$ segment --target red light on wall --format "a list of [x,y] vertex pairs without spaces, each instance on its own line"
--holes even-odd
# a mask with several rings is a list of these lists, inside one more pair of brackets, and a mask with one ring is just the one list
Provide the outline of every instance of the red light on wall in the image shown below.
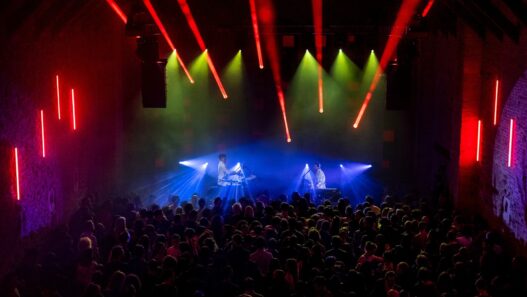
[[56,75],[56,86],[57,102],[57,106],[58,118],[60,121],[61,117],[61,111],[60,94],[59,76],[60,75]]
[[20,189],[19,170],[19,166],[18,155],[18,151],[17,147],[14,148],[15,158],[15,170],[16,184],[16,188],[17,200],[20,200]]
[[507,162],[508,167],[511,167],[512,165],[512,158],[513,146],[514,128],[514,119],[510,119],[509,139],[508,156],[508,164]]
[[495,88],[494,105],[494,114],[493,121],[494,127],[497,123],[497,117],[498,107],[499,89],[499,80],[496,80],[495,84]]
[[72,126],[73,130],[75,130],[77,129],[76,118],[76,113],[75,100],[75,96],[74,89],[71,89],[71,97],[72,115]]
[[476,157],[476,161],[479,162],[480,160],[480,154],[481,136],[481,129],[482,121],[480,120],[478,120],[477,135],[477,142]]
[[40,110],[41,129],[41,133],[42,151],[42,157],[45,158],[46,156],[45,139],[45,132],[44,119],[44,115],[43,110]]

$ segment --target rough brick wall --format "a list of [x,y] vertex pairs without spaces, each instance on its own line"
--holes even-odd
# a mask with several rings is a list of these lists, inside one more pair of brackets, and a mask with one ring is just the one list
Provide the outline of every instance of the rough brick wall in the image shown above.
[[[0,235],[3,239],[7,233],[18,232],[17,236],[25,237],[36,231],[67,221],[68,217],[86,194],[96,192],[103,196],[112,191],[116,181],[121,145],[122,111],[125,100],[139,93],[139,85],[125,81],[131,77],[134,82],[138,62],[135,53],[135,38],[126,36],[123,23],[103,3],[89,5],[80,17],[74,18],[67,26],[53,27],[45,20],[37,27],[30,18],[13,32],[0,31],[4,46],[0,49],[0,137],[2,160],[9,160],[10,164],[0,164],[5,174],[0,174],[0,183],[9,184],[7,192],[0,189],[0,204],[11,205],[21,210],[14,214],[20,218],[21,226],[20,231],[7,222],[1,222]],[[20,158],[21,200],[16,202],[14,197],[12,153],[15,146],[19,148]],[[56,109],[55,74],[60,74],[61,84],[62,120],[58,121]],[[72,132],[70,112],[71,105],[70,88],[75,88],[78,130]],[[41,158],[40,109],[44,109],[46,133],[46,158]]]
[[[525,99],[525,71],[527,67],[527,31],[523,27],[518,42],[505,37],[500,39],[491,34],[477,37],[480,41],[474,40],[475,35],[465,26],[463,38],[463,52],[469,57],[464,62],[464,68],[479,69],[470,73],[473,78],[465,79],[461,87],[463,92],[461,119],[468,124],[461,127],[460,138],[459,172],[456,178],[458,186],[455,196],[456,205],[467,214],[482,216],[495,228],[515,238],[519,246],[525,246],[527,235],[525,215],[526,198],[525,191],[525,179],[523,171],[527,170],[527,165],[523,159],[525,155],[525,121],[527,106]],[[511,117],[517,117],[514,155],[515,159],[513,168],[507,168],[509,121]],[[495,83],[497,78],[500,82],[498,112],[498,126],[493,126]],[[477,126],[477,119],[482,120],[480,163],[476,162]],[[473,52],[478,52],[480,56],[475,59]],[[468,99],[467,94],[478,94]],[[475,80],[480,82],[477,84],[468,83]]]
[[[517,82],[510,94],[503,108],[496,136],[494,148],[492,185],[494,189],[494,193],[492,197],[493,214],[501,219],[505,225],[524,246],[527,242],[527,70]],[[512,162],[511,167],[508,167],[508,161],[510,130],[510,118],[514,119],[514,129],[512,151]]]
[[18,203],[22,209],[21,216],[21,235],[26,236],[31,232],[50,225],[56,216],[56,203],[63,199],[56,155],[49,155],[44,160],[41,156],[39,116],[38,109],[35,103],[27,92],[22,91],[13,84],[9,83],[9,79],[2,77],[2,99],[0,103],[0,109],[5,111],[0,118],[0,139],[6,142],[4,154],[8,154],[9,165],[5,168],[12,173],[6,175],[4,183],[10,185],[10,191],[3,199],[16,199],[13,170],[14,172],[14,158],[13,147],[17,146],[19,154],[19,168],[21,195],[21,199]]

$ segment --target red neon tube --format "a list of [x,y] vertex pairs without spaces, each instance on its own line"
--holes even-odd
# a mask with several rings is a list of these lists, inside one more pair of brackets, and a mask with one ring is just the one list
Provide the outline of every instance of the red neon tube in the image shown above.
[[77,129],[76,118],[76,113],[75,100],[75,96],[74,89],[71,89],[71,94],[72,112],[72,124],[73,130],[75,130]]
[[476,157],[476,161],[479,162],[480,160],[480,153],[481,135],[481,124],[482,124],[481,120],[478,120],[477,135],[477,144]]
[[512,158],[513,146],[514,128],[514,119],[510,119],[510,123],[509,138],[508,157],[508,164],[507,162],[508,167],[511,167],[512,165]]
[[43,110],[40,110],[41,129],[41,133],[42,151],[42,157],[45,158],[46,156],[45,139],[45,134],[44,119],[44,115]]
[[16,182],[16,186],[17,200],[20,200],[20,189],[19,170],[19,166],[18,155],[18,151],[17,147],[14,148],[15,156],[15,166]]
[[495,84],[495,88],[494,105],[494,111],[493,124],[496,125],[497,123],[497,113],[498,107],[499,89],[499,80],[496,80]]
[[57,102],[57,106],[58,118],[60,121],[61,117],[61,111],[60,94],[59,76],[60,75],[56,75],[56,86]]

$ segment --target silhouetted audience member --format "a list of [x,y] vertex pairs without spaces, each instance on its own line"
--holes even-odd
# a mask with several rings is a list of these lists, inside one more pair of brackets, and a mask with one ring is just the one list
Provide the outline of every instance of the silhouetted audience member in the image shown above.
[[369,195],[362,204],[351,205],[345,197],[315,205],[309,195],[294,193],[289,203],[285,195],[272,199],[267,195],[259,195],[255,201],[243,197],[238,202],[216,198],[211,201],[194,194],[187,202],[184,197],[172,196],[168,206],[152,205],[145,209],[137,196],[121,197],[95,202],[97,196],[90,196],[82,200],[79,209],[71,218],[69,227],[61,226],[52,231],[44,244],[28,248],[18,267],[3,278],[0,288],[0,296],[75,296],[92,297],[205,296],[289,297],[294,296],[325,297],[338,296],[397,297],[474,296],[478,297],[527,296],[527,263],[523,257],[510,257],[500,233],[489,230],[451,210],[433,209],[409,196],[403,202],[389,195],[379,204]]

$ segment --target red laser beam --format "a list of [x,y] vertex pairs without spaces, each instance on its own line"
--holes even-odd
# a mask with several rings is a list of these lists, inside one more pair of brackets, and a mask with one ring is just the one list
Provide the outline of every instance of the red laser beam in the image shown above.
[[498,103],[499,95],[499,80],[496,80],[495,83],[495,88],[494,105],[494,112],[493,121],[494,127],[497,123]]
[[76,116],[75,97],[74,89],[71,89],[71,95],[72,113],[72,126],[73,130],[75,130],[77,129]]
[[436,0],[429,0],[426,6],[422,12],[421,15],[423,18],[426,17],[433,5],[435,1]]
[[284,127],[286,134],[286,140],[289,144],[292,141],[289,130],[287,118],[286,113],[285,100],[283,91],[280,84],[279,84],[277,92],[279,100],[280,107],[282,111],[282,119],[284,123]]
[[354,128],[358,128],[358,124],[359,124],[366,109],[371,99],[372,95],[372,90],[368,91],[367,95],[366,95],[364,103],[362,105],[358,115],[353,125]]
[[481,137],[482,120],[478,120],[477,135],[477,142],[476,157],[476,161],[479,162],[480,160],[480,155]]
[[259,18],[262,22],[265,41],[266,50],[269,57],[270,65],[277,94],[278,99],[282,114],[282,118],[284,123],[284,128],[287,142],[291,142],[292,140],[289,129],[287,118],[284,93],[283,92],[281,83],[280,66],[280,57],[278,53],[274,23],[274,8],[271,0],[263,0],[258,2],[259,6],[257,11],[258,11]]
[[510,119],[510,123],[509,138],[508,156],[508,160],[507,164],[509,168],[510,167],[512,166],[512,158],[513,146],[514,128],[514,119]]
[[319,63],[318,68],[318,93],[319,109],[319,113],[323,113],[324,112],[324,108],[323,89],[322,68],[322,67]]
[[259,64],[259,68],[262,69],[264,68],[263,58],[261,49],[260,34],[259,35],[258,21],[256,5],[255,0],[249,0],[251,13],[251,16],[253,31],[255,39],[256,48],[258,59]]
[[17,147],[14,148],[15,158],[15,168],[16,186],[17,200],[20,200],[20,188],[19,169],[19,164],[18,155],[18,151]]
[[358,128],[360,122],[372,97],[372,94],[375,90],[382,74],[389,61],[393,56],[406,27],[410,21],[420,1],[418,0],[404,0],[399,10],[384,50],[378,67],[368,90],[369,90],[353,125],[354,128]]
[[[186,0],[178,0],[180,7],[195,38],[199,46],[202,51],[207,51],[207,49],[204,40],[194,19],[189,6]],[[206,59],[207,57],[207,62],[210,69],[221,93],[224,99],[228,99],[228,96],[223,85],[210,56],[207,54]]]
[[58,118],[60,121],[61,117],[61,111],[60,94],[59,76],[60,75],[56,75],[56,86],[57,102],[57,106]]
[[46,156],[45,138],[45,133],[44,118],[44,114],[43,110],[40,110],[41,129],[41,133],[42,151],[42,157],[45,158]]
[[205,50],[206,52],[206,56],[208,65],[219,88],[223,98],[227,100],[228,96],[225,90],[213,63],[207,50]]
[[323,80],[322,76],[323,74],[322,70],[323,50],[323,37],[322,33],[323,25],[323,5],[322,0],[312,0],[312,6],[314,26],[315,43],[316,51],[316,58],[318,62],[318,98],[319,112],[323,113],[324,108],[323,87]]
[[176,57],[184,72],[188,78],[191,84],[195,82],[186,67],[184,63],[177,52],[175,47],[159,17],[152,4],[150,0],[143,0],[145,6],[149,12],[153,19],[163,36],[165,40],[171,49],[175,52],[176,56]]
[[119,6],[114,0],[106,0],[106,1],[109,5],[115,12],[123,22],[125,25],[127,22],[127,17],[126,15]]
[[186,0],[178,0],[179,5],[185,17],[190,28],[193,33],[200,48],[203,51],[207,48],[204,41],[197,26],[197,25]]

